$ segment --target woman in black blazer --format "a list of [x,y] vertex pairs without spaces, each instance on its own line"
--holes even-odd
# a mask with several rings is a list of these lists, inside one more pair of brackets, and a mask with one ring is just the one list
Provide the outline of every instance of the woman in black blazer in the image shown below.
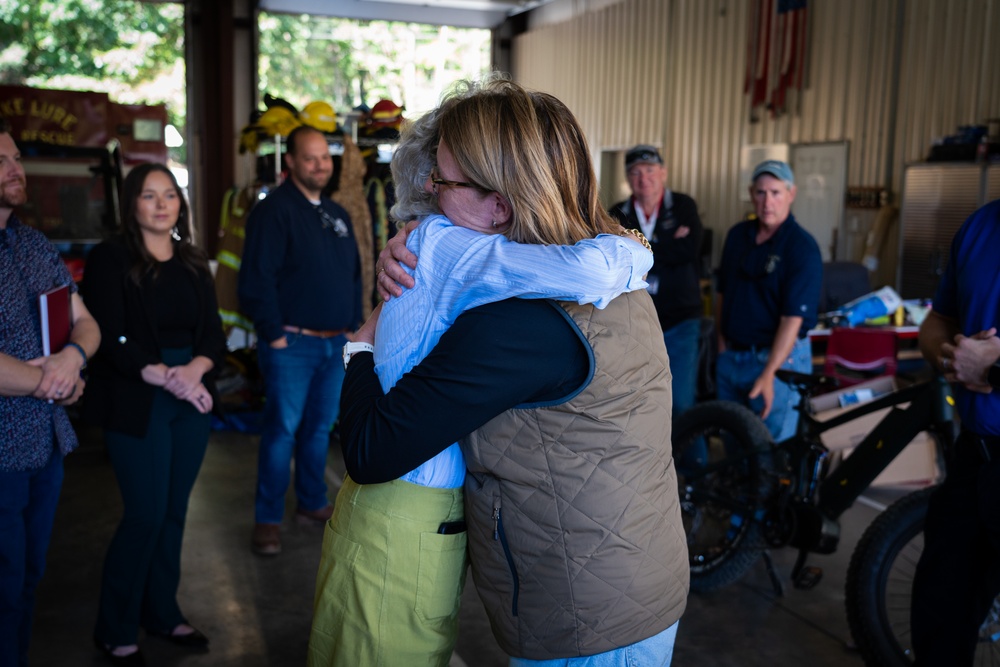
[[218,314],[212,278],[204,252],[192,245],[187,204],[171,172],[160,164],[143,164],[132,169],[123,186],[121,235],[94,248],[88,257],[82,289],[85,301],[100,326],[104,341],[92,363],[84,415],[104,428],[105,440],[122,494],[124,513],[105,560],[95,643],[116,664],[143,665],[137,643],[139,628],[183,646],[207,649],[208,638],[188,624],[177,603],[181,549],[188,500],[207,448],[211,410],[217,399],[212,378],[225,353],[225,339]]

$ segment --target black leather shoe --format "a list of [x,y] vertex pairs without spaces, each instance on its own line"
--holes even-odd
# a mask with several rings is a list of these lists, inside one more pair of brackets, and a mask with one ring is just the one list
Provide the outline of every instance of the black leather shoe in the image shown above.
[[103,643],[96,637],[94,637],[94,644],[112,664],[130,667],[145,667],[145,661],[141,651],[137,651],[131,654],[123,656],[117,655],[113,653],[114,647]]
[[193,628],[193,632],[185,634],[173,634],[170,632],[163,633],[155,632],[149,633],[155,636],[180,646],[199,649],[205,649],[209,646],[209,641],[208,637],[198,630]]

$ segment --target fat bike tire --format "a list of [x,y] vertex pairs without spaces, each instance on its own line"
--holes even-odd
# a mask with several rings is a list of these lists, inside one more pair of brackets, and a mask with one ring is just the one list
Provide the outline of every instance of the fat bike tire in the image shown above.
[[[846,582],[845,601],[849,627],[859,652],[868,667],[910,667],[914,660],[910,622],[911,595],[913,576],[923,548],[923,530],[932,487],[909,494],[886,509],[866,530],[852,555]],[[980,629],[980,639],[974,663],[976,667],[1000,666],[1000,598],[997,599]]]
[[688,543],[692,590],[698,592],[711,591],[736,582],[758,561],[764,548],[758,516],[762,501],[767,496],[770,477],[764,469],[770,464],[773,441],[769,432],[757,416],[742,405],[727,401],[711,401],[693,407],[676,420],[673,426],[673,455],[677,468],[681,510]]
[[852,554],[846,581],[845,600],[848,623],[857,648],[867,667],[907,667],[913,663],[909,615],[913,577],[923,546],[923,529],[932,487],[905,496],[883,511],[866,530]]

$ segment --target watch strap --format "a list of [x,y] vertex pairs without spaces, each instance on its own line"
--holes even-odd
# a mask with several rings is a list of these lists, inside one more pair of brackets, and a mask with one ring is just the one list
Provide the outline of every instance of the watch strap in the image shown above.
[[343,350],[343,358],[345,369],[346,369],[352,356],[360,352],[367,352],[374,353],[374,347],[372,344],[364,342],[352,342],[345,343]]

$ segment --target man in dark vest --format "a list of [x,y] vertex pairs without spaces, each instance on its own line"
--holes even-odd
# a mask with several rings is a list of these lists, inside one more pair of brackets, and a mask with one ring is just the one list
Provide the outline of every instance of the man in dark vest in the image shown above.
[[637,145],[626,153],[625,166],[632,197],[613,206],[609,211],[624,227],[642,231],[652,246],[654,264],[647,277],[647,290],[652,296],[668,353],[673,392],[673,416],[679,415],[694,404],[696,396],[698,359],[702,306],[699,287],[699,258],[702,234],[702,227],[695,200],[687,195],[666,188],[667,170],[658,149],[648,145]]

